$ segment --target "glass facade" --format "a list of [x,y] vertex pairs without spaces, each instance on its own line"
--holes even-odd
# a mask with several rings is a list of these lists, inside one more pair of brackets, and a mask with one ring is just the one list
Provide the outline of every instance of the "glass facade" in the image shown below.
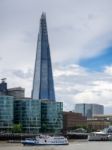
[[55,102],[45,101],[41,101],[41,130],[44,132],[60,132],[60,131],[63,127],[63,103],[61,102]]
[[35,67],[34,74],[33,84],[32,97],[34,99],[36,99],[40,100],[41,99],[46,100],[46,99],[51,101],[55,101],[55,96],[54,85],[52,72],[52,68],[50,52],[49,42],[48,37],[47,26],[46,19],[46,15],[43,13],[40,20],[40,27],[38,37],[36,53]]
[[76,104],[75,107],[75,112],[82,113],[82,115],[88,117],[86,118],[90,118],[94,116],[95,115],[104,114],[104,106],[103,105],[95,104],[86,104],[82,103],[84,104]]
[[32,99],[27,99],[27,98],[25,99],[16,99],[14,102],[14,119],[15,123],[19,123],[22,124],[23,129],[25,132],[38,133],[41,126],[41,105],[40,101]]
[[36,100],[28,98],[18,99],[14,99],[13,96],[0,96],[0,130],[3,131],[11,131],[10,129],[12,128],[14,124],[21,124],[22,126],[23,131],[21,132],[33,133],[46,132],[54,132],[56,133],[61,131],[63,127],[63,103],[61,102],[55,102],[47,100]]
[[13,124],[13,118],[14,120],[13,115],[13,97],[11,96],[0,96],[0,130],[4,131],[8,130],[7,131],[11,129]]

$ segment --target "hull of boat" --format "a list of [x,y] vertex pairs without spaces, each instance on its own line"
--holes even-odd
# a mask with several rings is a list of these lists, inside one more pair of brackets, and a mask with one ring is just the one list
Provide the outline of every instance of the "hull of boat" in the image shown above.
[[100,135],[96,135],[94,136],[88,136],[88,141],[112,141],[112,136],[105,135],[107,136]]
[[38,146],[51,145],[68,145],[68,143],[60,143],[58,144],[59,143],[55,144],[50,143],[52,144],[48,143],[49,144],[45,143],[46,144],[42,143],[44,144],[36,143],[30,143],[22,142],[23,145],[26,146],[24,145],[28,146],[26,145],[33,146]]

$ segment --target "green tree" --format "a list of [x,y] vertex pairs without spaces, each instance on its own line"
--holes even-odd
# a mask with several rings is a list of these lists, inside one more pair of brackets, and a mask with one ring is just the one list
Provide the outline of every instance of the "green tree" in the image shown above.
[[41,131],[43,132],[47,132],[47,126],[48,128],[47,124],[43,123],[42,126]]
[[24,130],[22,130],[22,125],[20,124],[14,124],[12,128],[12,132],[15,133],[20,133]]

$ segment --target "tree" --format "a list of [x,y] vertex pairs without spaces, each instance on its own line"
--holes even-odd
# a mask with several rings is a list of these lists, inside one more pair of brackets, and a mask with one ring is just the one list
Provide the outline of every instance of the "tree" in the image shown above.
[[21,133],[22,131],[22,125],[20,124],[13,124],[12,131],[14,133]]

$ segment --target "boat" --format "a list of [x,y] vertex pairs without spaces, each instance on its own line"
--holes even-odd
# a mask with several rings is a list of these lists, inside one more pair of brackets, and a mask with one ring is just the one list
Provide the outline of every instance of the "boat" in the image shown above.
[[77,129],[69,131],[66,133],[67,137],[69,137],[69,139],[87,139],[88,137],[88,135],[87,130],[86,130],[82,128],[77,128]]
[[109,127],[104,129],[98,132],[91,132],[88,136],[88,141],[112,141],[112,126]]
[[68,145],[69,143],[67,139],[68,138],[66,138],[63,136],[56,136],[42,135],[38,135],[40,136],[35,136],[37,137],[33,139],[33,138],[28,139],[30,138],[28,138],[20,142],[24,145]]

